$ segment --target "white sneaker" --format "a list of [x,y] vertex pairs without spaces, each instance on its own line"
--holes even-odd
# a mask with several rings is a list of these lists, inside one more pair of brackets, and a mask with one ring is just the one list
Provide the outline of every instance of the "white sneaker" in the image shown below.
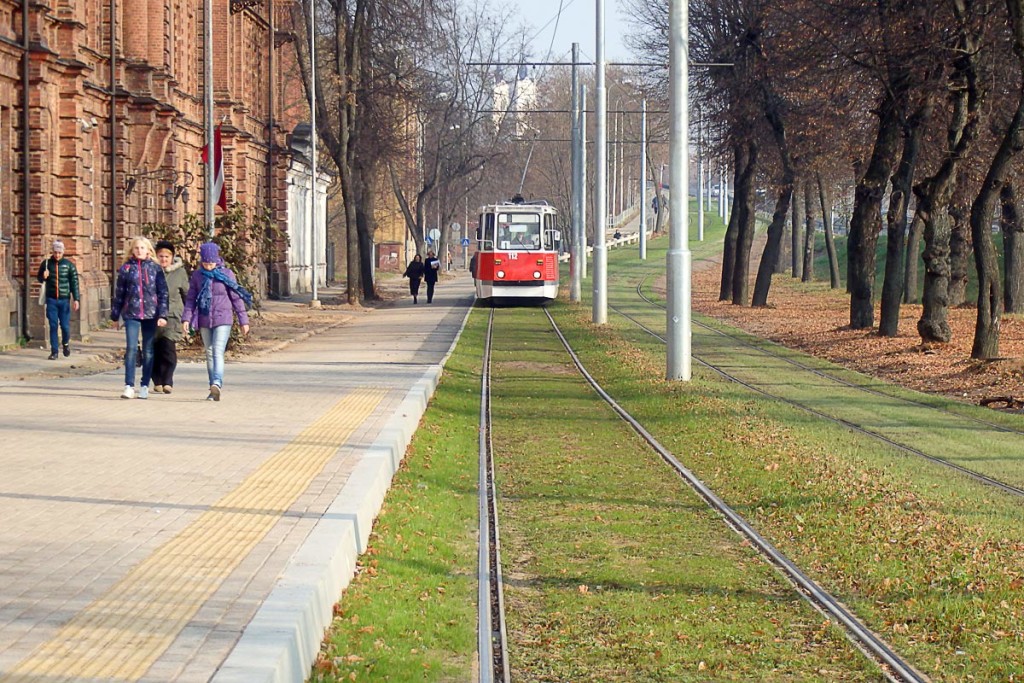
[[148,386],[143,385],[140,389],[138,393],[138,399],[148,399],[149,391],[148,392]]
[[127,399],[131,399],[135,397],[135,391],[133,387],[129,385],[125,385],[123,393],[121,394],[121,398]]

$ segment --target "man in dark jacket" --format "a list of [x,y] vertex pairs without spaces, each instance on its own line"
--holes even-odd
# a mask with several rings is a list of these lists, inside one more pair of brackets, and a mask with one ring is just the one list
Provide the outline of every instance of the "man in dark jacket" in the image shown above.
[[428,250],[427,257],[424,263],[424,280],[427,286],[427,304],[432,303],[432,299],[434,294],[434,289],[438,279],[440,268],[440,262],[433,250]]
[[61,240],[55,240],[52,245],[52,255],[43,261],[37,273],[37,278],[45,290],[46,315],[49,327],[50,354],[48,358],[52,361],[58,357],[58,336],[57,329],[59,325],[63,343],[62,350],[65,357],[70,356],[70,315],[72,310],[78,311],[80,298],[78,274],[75,265],[71,260],[64,257],[65,246]]

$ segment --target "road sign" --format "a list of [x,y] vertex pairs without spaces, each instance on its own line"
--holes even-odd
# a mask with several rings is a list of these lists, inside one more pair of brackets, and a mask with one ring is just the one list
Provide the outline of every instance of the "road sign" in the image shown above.
[[464,247],[468,247],[470,243],[469,239],[464,237],[461,241],[461,245]]
[[461,226],[458,222],[454,222],[450,225],[450,229],[455,233],[459,233],[461,230]]
[[425,241],[427,245],[431,245],[434,243],[434,239],[432,237],[428,236],[427,236],[425,240]]
[[440,236],[440,232],[436,227],[428,232],[428,238],[433,242],[439,240]]

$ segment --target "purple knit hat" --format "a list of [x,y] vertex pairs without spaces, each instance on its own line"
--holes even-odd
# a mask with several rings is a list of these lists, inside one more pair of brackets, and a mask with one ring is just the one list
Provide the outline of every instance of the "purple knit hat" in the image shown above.
[[223,264],[223,261],[220,256],[219,252],[219,248],[217,244],[212,242],[205,242],[200,247],[200,260],[205,263],[212,263]]

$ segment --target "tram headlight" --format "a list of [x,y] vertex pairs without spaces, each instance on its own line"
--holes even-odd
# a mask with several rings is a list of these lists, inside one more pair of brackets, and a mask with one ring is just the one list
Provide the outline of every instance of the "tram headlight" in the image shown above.
[[534,271],[533,276],[536,279],[540,279],[541,277],[541,272],[539,271]]
[[496,276],[500,279],[504,278],[505,277],[505,273],[503,270],[499,270],[496,272]]

